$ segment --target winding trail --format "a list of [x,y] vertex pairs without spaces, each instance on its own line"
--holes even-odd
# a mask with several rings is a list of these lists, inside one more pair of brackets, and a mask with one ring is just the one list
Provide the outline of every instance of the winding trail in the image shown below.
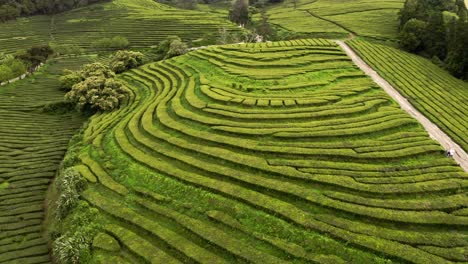
[[385,90],[401,107],[404,110],[419,121],[432,138],[436,140],[447,150],[451,148],[455,150],[454,160],[468,173],[468,154],[446,134],[437,126],[411,105],[409,101],[403,96],[390,84],[375,71],[366,63],[362,60],[356,52],[343,41],[338,40],[336,41],[358,67],[374,80],[373,81]]

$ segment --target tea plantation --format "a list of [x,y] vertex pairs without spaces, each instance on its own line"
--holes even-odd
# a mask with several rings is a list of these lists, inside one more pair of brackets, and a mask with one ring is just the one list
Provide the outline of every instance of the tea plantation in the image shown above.
[[361,0],[350,1],[344,0],[320,0],[316,1],[304,0],[287,0],[280,4],[272,7],[268,11],[272,23],[288,31],[296,32],[313,36],[334,37],[343,37],[350,34],[379,39],[393,39],[397,37],[398,17],[398,12],[403,6],[404,0],[379,0],[375,1]]
[[[81,135],[82,143],[74,167],[89,183],[81,198],[98,210],[100,229],[92,244],[91,261],[103,263],[302,263],[445,263],[466,261],[467,235],[467,176],[417,122],[406,113],[380,88],[361,72],[334,42],[320,38],[266,43],[218,46],[198,50],[179,57],[146,65],[120,75],[131,95],[125,106],[114,112],[97,114],[90,119]],[[16,158],[14,146],[7,145]]]
[[228,31],[240,31],[237,27],[228,21],[223,14],[178,9],[165,5],[159,4],[151,0],[115,0],[101,4],[96,4],[51,16],[34,16],[4,23],[0,23],[0,42],[1,52],[12,53],[21,48],[28,48],[34,45],[52,42],[59,44],[68,44],[77,45],[83,48],[89,49],[94,41],[106,37],[123,36],[127,38],[132,48],[146,48],[156,45],[169,35],[176,35],[187,41],[201,41],[201,43],[214,43],[218,35],[220,29],[224,28]]
[[354,40],[349,43],[360,55],[367,62],[406,97],[411,103],[448,134],[466,151],[468,150],[468,83],[455,78],[426,59],[420,57],[412,54],[406,53],[397,49],[360,40]]
[[83,121],[82,117],[76,114],[58,114],[46,113],[42,111],[43,106],[47,104],[62,101],[63,93],[58,90],[59,84],[57,76],[61,73],[63,67],[72,69],[89,60],[85,57],[80,59],[67,60],[63,59],[50,62],[31,77],[8,85],[0,87],[0,263],[43,263],[50,262],[49,251],[45,240],[42,235],[46,192],[64,155],[71,136],[76,133]]

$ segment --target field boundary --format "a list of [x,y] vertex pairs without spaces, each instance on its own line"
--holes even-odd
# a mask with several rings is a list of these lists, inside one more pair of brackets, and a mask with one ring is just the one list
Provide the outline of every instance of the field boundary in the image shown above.
[[420,112],[403,96],[388,82],[383,78],[365,62],[360,57],[356,52],[343,41],[337,40],[336,42],[348,55],[357,66],[369,76],[371,77],[373,81],[377,84],[395,100],[400,106],[404,110],[417,120],[424,128],[434,140],[436,140],[447,150],[451,148],[455,150],[454,160],[466,171],[468,172],[468,154],[455,142],[436,125],[432,122]]

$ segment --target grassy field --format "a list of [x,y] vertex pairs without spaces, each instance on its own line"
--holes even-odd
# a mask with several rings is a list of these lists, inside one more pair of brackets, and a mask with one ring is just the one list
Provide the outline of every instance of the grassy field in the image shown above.
[[468,83],[455,78],[448,73],[426,59],[397,49],[360,40],[353,40],[348,43],[359,53],[361,57],[377,71],[384,78],[403,94],[407,99],[427,117],[436,124],[462,147],[466,151],[468,151]]
[[130,41],[131,48],[143,48],[155,45],[169,35],[177,35],[186,41],[199,41],[203,43],[214,43],[220,29],[225,28],[229,31],[238,30],[238,28],[227,20],[225,14],[219,13],[184,10],[174,8],[157,3],[151,0],[114,0],[103,4],[97,4],[52,16],[34,16],[0,24],[0,46],[3,52],[14,52],[20,48],[28,48],[33,45],[54,41],[59,44],[71,44],[78,45],[84,48],[89,48],[92,42],[103,37],[124,36]]
[[347,0],[297,0],[294,8],[294,1],[290,0],[286,0],[285,2],[271,7],[268,12],[270,15],[270,22],[288,30],[301,33],[307,33],[311,35],[318,35],[334,37],[339,36],[345,36],[350,33],[362,36],[380,39],[395,39],[397,34],[398,20],[397,13],[403,6],[404,0],[381,0],[377,1],[361,0],[355,0],[351,1]]
[[58,90],[59,85],[57,76],[61,73],[63,67],[72,69],[87,61],[87,57],[73,60],[55,60],[48,63],[32,76],[20,81],[0,87],[0,236],[0,263],[50,263],[49,251],[45,240],[42,236],[42,224],[44,217],[44,209],[46,192],[65,153],[69,140],[82,123],[83,119],[75,114],[50,114],[42,112],[43,105],[63,100],[63,93]]
[[[318,39],[213,47],[138,68],[120,76],[132,93],[127,105],[114,113],[93,115],[83,134],[83,144],[75,168],[91,182],[82,196],[85,201],[99,209],[103,230],[95,240],[93,255],[95,261],[111,260],[117,263],[178,263],[182,262],[215,263],[251,262],[256,263],[443,263],[466,260],[467,234],[466,174],[450,159],[445,157],[443,149],[407,114],[353,64],[334,42]],[[103,248],[116,248],[116,253]]]

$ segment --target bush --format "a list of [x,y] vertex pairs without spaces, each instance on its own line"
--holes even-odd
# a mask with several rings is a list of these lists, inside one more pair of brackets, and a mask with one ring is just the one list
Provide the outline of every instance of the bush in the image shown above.
[[80,251],[85,249],[85,241],[84,237],[80,236],[62,236],[55,240],[53,244],[53,248],[54,254],[58,260],[59,263],[65,263],[76,264],[80,263]]
[[64,70],[64,75],[60,79],[61,85],[61,89],[66,91],[70,91],[74,85],[79,83],[90,77],[112,78],[116,77],[115,76],[114,72],[108,67],[103,64],[99,63],[86,64],[88,65],[83,66],[81,70],[77,71]]
[[93,42],[91,46],[94,48],[101,49],[123,49],[129,46],[129,42],[127,38],[120,36],[116,36],[112,38],[103,38]]
[[78,204],[79,200],[79,193],[83,191],[86,187],[86,181],[77,171],[72,168],[67,168],[61,175],[56,183],[57,190],[60,194],[56,203],[57,207],[56,215],[57,219],[64,219],[74,207]]
[[172,57],[181,55],[185,54],[188,50],[187,44],[183,42],[182,41],[178,36],[168,36],[165,40],[161,41],[158,47],[156,52],[158,53],[160,58],[158,59],[167,59]]
[[48,45],[41,45],[39,46],[35,46],[23,52],[20,52],[16,54],[15,58],[21,60],[27,65],[31,68],[28,69],[31,71],[32,69],[40,64],[45,62],[50,56],[54,54],[54,52],[52,48]]
[[77,206],[70,215],[64,222],[64,226],[63,229],[67,231],[57,238],[52,245],[53,254],[57,259],[59,263],[89,263],[91,254],[90,251],[90,246],[94,237],[102,228],[102,219],[99,219],[99,212],[96,208],[91,208],[88,203],[84,201],[80,201]]
[[75,103],[78,109],[83,112],[90,111],[111,111],[119,107],[120,104],[125,97],[126,93],[121,83],[111,78],[107,78],[92,76],[77,84],[73,85],[72,89],[65,95],[65,99],[70,102]]
[[116,73],[120,73],[139,66],[143,64],[144,55],[143,54],[139,52],[127,51],[117,51],[112,58],[112,59],[110,63],[110,68]]
[[6,56],[2,58],[1,54],[0,57],[0,82],[8,81],[9,80],[17,77],[21,75],[26,72],[26,67],[24,63],[20,60],[16,59],[12,56]]

